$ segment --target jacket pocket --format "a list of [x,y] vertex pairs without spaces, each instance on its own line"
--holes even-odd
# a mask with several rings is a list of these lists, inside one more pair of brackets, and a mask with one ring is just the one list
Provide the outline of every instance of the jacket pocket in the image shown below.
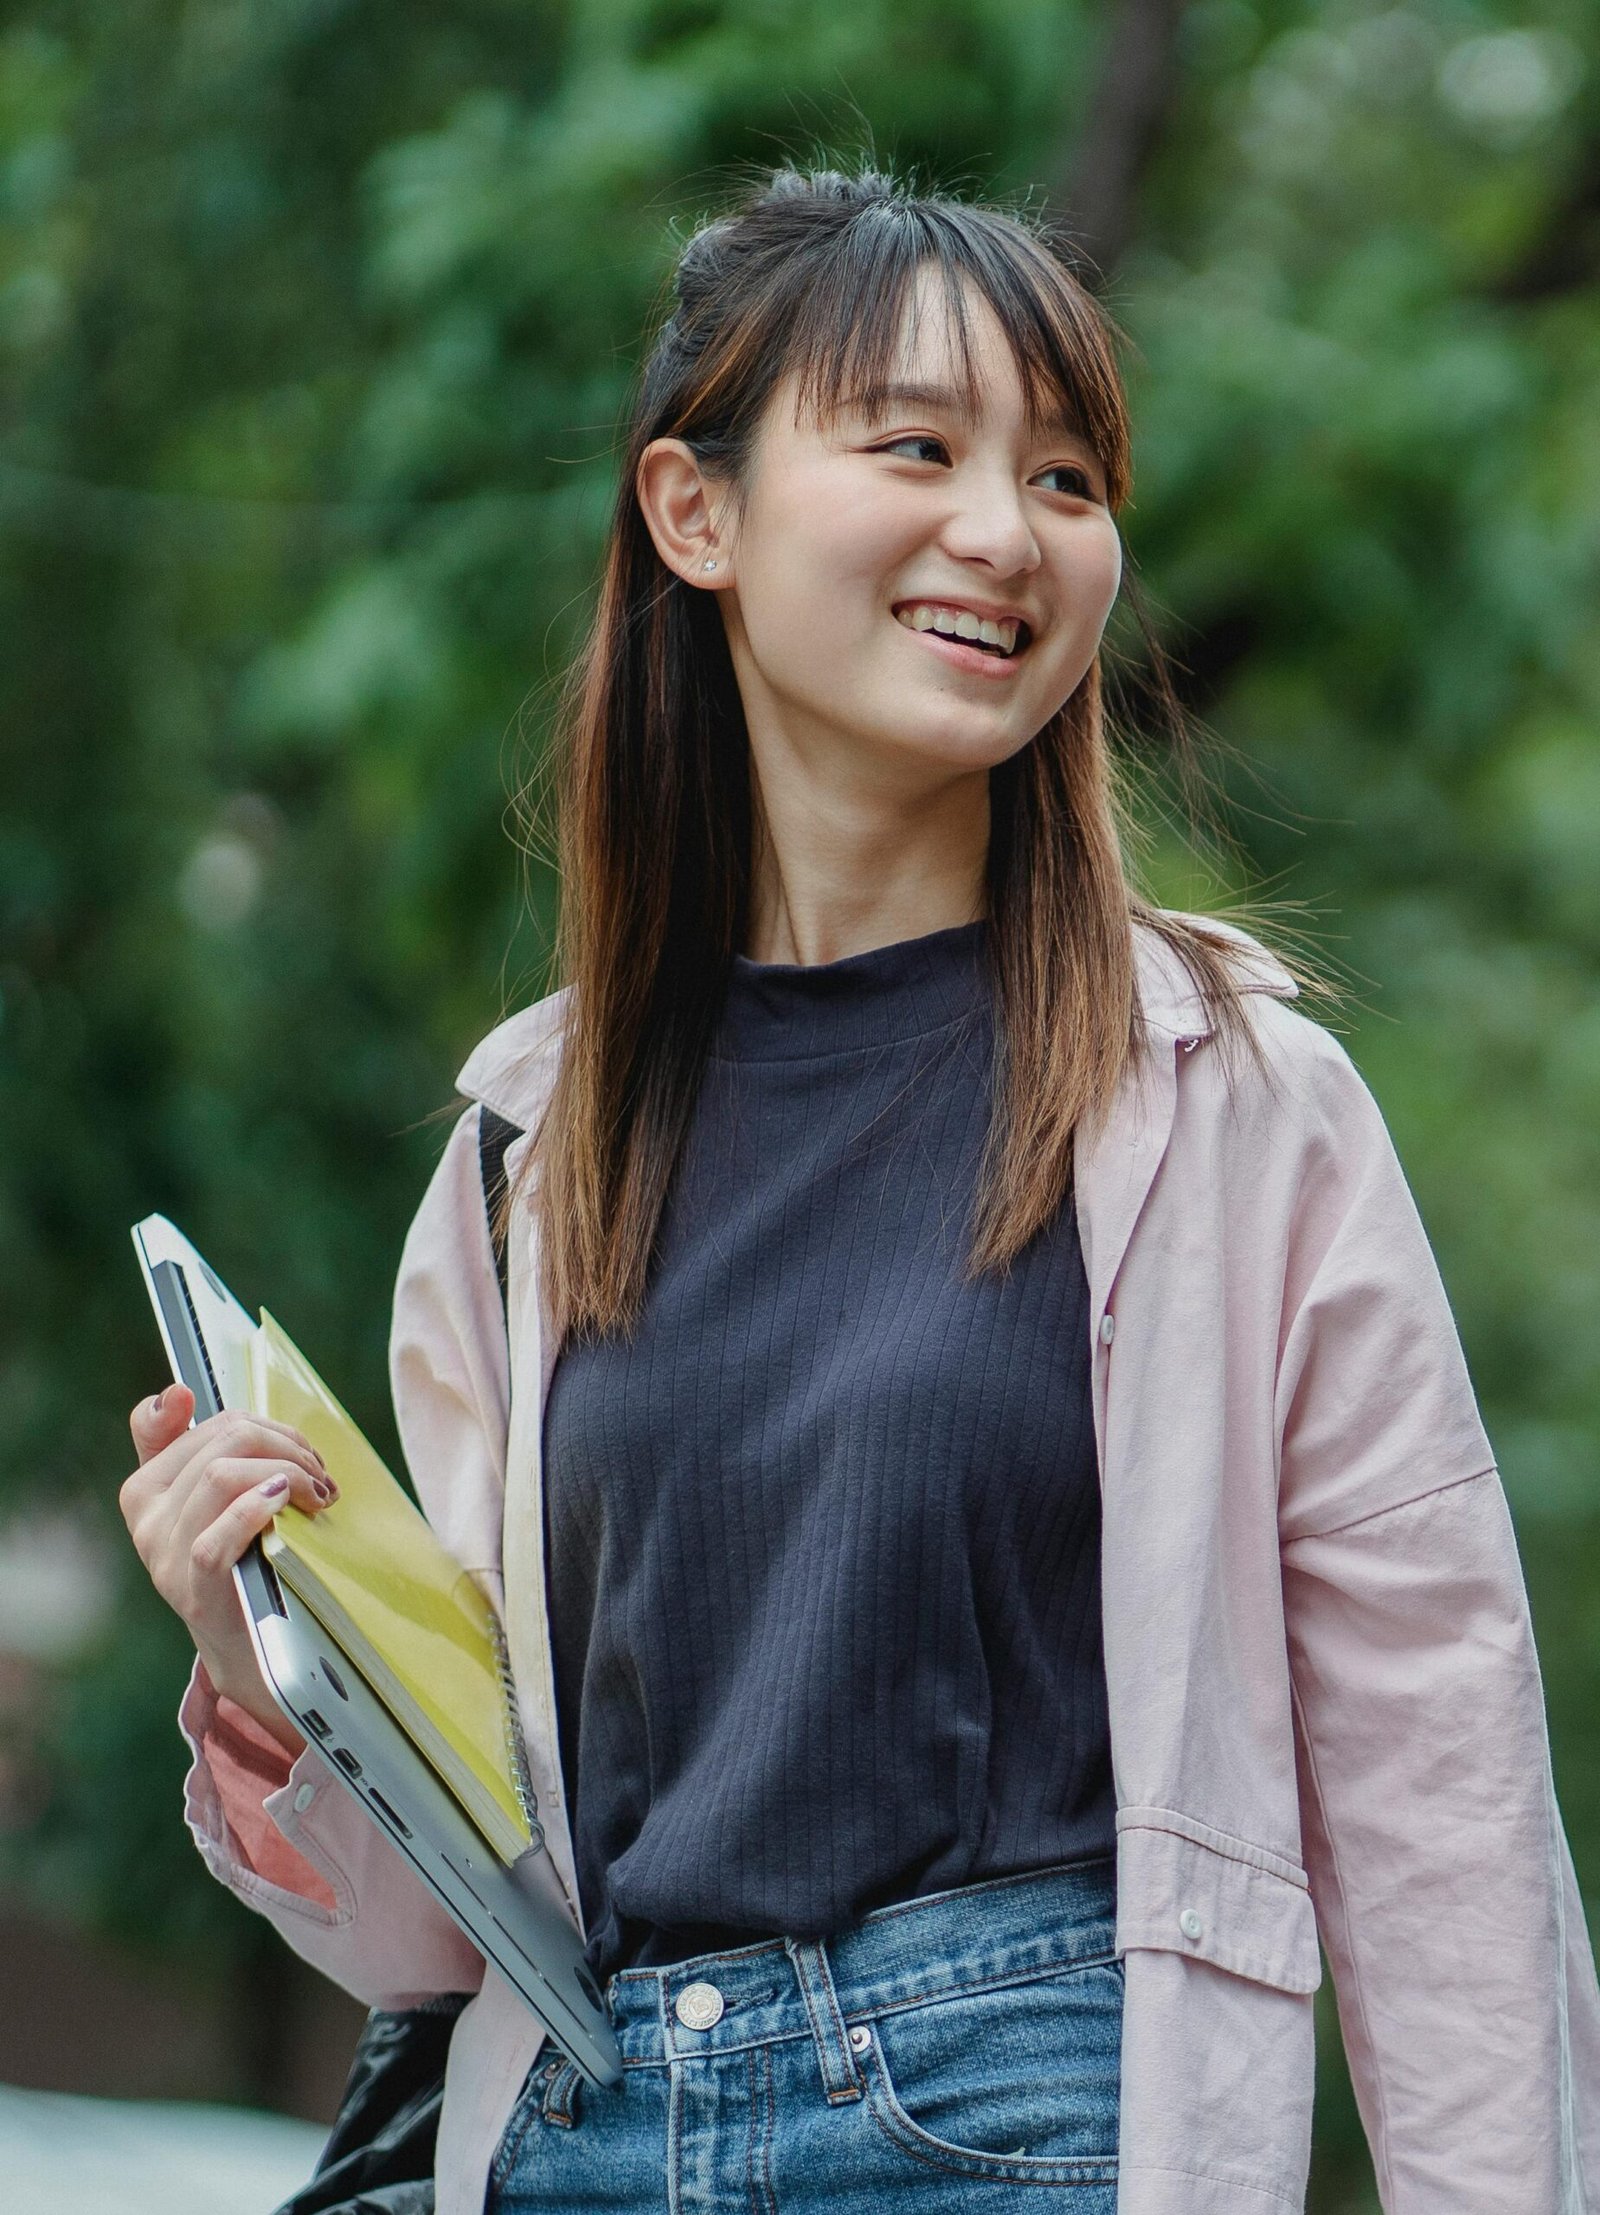
[[1322,1970],[1315,1914],[1304,1869],[1291,1860],[1169,1809],[1128,1806],[1118,1810],[1117,1943],[1119,1952],[1140,1948],[1170,1951],[1198,1958],[1228,1972],[1293,1993],[1311,1993],[1321,1984]]

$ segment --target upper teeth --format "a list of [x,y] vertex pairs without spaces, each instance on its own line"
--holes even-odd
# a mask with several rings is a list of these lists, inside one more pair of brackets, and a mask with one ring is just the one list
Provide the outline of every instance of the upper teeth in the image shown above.
[[978,639],[990,645],[998,645],[1008,654],[1014,651],[1020,627],[1020,619],[992,620],[979,618],[967,610],[959,611],[943,604],[919,602],[906,604],[895,610],[897,620],[906,626],[919,630],[934,629],[942,634],[968,639]]

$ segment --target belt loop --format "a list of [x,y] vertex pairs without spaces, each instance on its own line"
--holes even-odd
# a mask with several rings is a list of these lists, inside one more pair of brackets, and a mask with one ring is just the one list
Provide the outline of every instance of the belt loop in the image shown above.
[[864,2087],[846,2033],[823,1939],[800,1940],[785,1936],[784,1945],[793,1963],[818,2054],[825,2094],[831,2105],[863,2097]]
[[562,2056],[547,2070],[546,2087],[541,2107],[542,2119],[570,2129],[576,2125],[575,2098],[583,2079],[581,2073],[568,2057]]

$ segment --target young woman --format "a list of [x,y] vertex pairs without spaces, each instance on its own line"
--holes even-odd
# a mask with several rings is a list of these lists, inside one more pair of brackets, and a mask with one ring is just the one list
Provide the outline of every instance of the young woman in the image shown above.
[[[1129,437],[1108,322],[1042,227],[882,179],[785,171],[690,241],[637,395],[594,631],[565,703],[563,990],[501,1023],[464,1066],[461,1111],[403,1250],[391,1343],[397,1419],[419,1495],[452,1550],[501,1594],[542,1823],[627,2063],[620,2087],[596,2092],[558,2055],[265,1698],[233,1607],[227,1569],[286,1494],[315,1509],[315,1461],[297,1435],[190,1416],[181,1388],[133,1411],[141,1465],[124,1492],[135,1543],[195,1635],[187,1814],[207,1863],[314,1964],[374,2005],[473,1991],[454,2031],[437,2160],[440,2215],[586,2208],[1003,2209],[1061,2188],[1104,2215],[1232,2215],[1304,2205],[1321,1934],[1386,2209],[1406,2215],[1547,2215],[1600,2206],[1600,1994],[1551,1780],[1538,1669],[1507,1507],[1431,1251],[1374,1100],[1281,961],[1233,926],[1153,909],[1129,886],[1101,705],[1099,642],[1118,590]],[[479,1176],[486,1113],[508,1120],[509,1343]]]

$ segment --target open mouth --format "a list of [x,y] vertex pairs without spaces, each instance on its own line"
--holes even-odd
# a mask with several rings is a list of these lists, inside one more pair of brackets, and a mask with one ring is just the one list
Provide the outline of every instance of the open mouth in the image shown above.
[[902,627],[927,636],[942,646],[962,652],[972,652],[993,660],[1012,661],[1022,654],[1032,637],[1028,624],[1020,618],[979,619],[967,611],[927,603],[907,602],[898,604],[891,613]]

